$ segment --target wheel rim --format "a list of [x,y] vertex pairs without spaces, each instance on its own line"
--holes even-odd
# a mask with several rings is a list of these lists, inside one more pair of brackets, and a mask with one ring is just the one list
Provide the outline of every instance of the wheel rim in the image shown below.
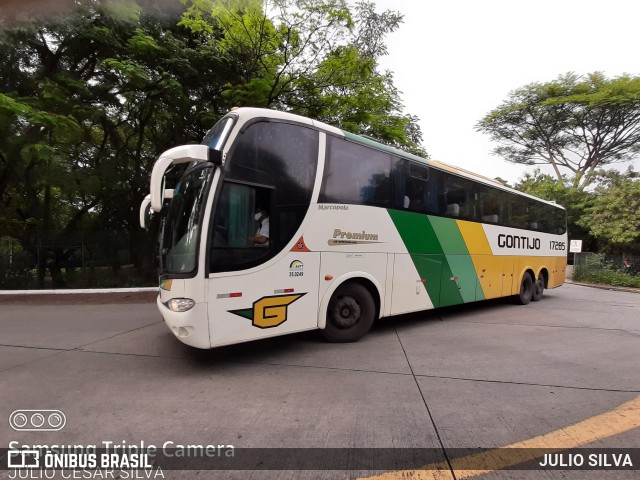
[[340,296],[337,300],[332,310],[332,323],[339,328],[344,329],[350,328],[357,324],[361,316],[361,308],[357,299],[351,296]]
[[544,289],[544,282],[542,278],[538,278],[538,279],[535,285],[536,293],[537,295],[541,295]]

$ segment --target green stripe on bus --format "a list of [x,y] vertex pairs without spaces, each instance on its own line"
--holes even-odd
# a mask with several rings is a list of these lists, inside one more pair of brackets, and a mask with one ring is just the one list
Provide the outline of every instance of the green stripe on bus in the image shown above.
[[440,217],[428,216],[428,218],[438,239],[444,254],[449,255],[468,255],[469,253],[468,249],[457,224],[454,219]]
[[449,305],[463,303],[463,300],[455,283],[451,281],[452,273],[437,235],[428,216],[409,212],[394,210],[387,210],[403,241],[421,278],[425,280],[424,285],[434,306]]
[[478,281],[475,268],[471,259],[468,255],[447,255],[446,258],[452,273],[451,281],[455,286],[464,303],[471,302],[478,300],[485,300],[483,295],[481,299],[476,297],[476,287]]
[[477,300],[485,300],[484,295],[480,291],[476,293],[478,280],[476,269],[456,220],[448,218],[429,216],[429,219],[438,238],[452,273],[453,281],[456,284],[463,302],[471,302]]
[[476,292],[476,285],[478,280],[476,271],[461,233],[455,220],[446,218],[428,216],[409,212],[394,210],[387,210],[403,241],[421,278],[426,280],[425,287],[434,306],[445,306],[485,299],[481,292]]
[[395,210],[388,210],[389,213],[409,253],[414,254],[444,254],[443,249],[430,221],[427,216],[410,212]]

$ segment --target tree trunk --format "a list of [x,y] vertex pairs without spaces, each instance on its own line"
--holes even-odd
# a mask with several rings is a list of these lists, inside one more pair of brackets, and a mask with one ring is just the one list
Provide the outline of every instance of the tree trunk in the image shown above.
[[48,244],[50,224],[50,211],[51,187],[48,181],[45,187],[42,218],[43,220],[43,231],[41,232],[38,253],[38,288],[43,290],[48,254],[48,249],[45,244],[43,249],[43,241]]

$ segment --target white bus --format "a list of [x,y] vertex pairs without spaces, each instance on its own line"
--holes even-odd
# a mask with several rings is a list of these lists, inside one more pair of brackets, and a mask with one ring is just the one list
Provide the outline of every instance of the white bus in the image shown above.
[[[179,146],[163,153],[154,165],[148,202],[157,213],[165,208],[160,247],[160,288],[157,305],[171,331],[184,343],[199,348],[209,348],[319,328],[328,340],[341,342],[356,341],[367,333],[376,318],[511,295],[523,304],[540,299],[544,290],[564,284],[567,242],[565,210],[560,206],[513,190],[495,181],[439,162],[429,161],[308,118],[267,109],[239,108],[226,115],[206,135],[202,145]],[[189,163],[173,190],[165,189],[165,174],[172,164]],[[165,195],[171,193],[171,200],[165,205]]]

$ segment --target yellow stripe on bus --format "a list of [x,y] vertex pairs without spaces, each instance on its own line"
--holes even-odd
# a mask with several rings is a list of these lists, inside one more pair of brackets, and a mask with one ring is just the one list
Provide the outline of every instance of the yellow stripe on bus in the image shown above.
[[491,248],[481,224],[461,220],[457,220],[456,222],[468,250],[474,266],[479,283],[478,287],[482,290],[483,298],[488,299],[495,298],[511,294],[511,277],[507,278],[508,284],[504,286],[505,271],[509,269],[509,276],[513,267],[507,268],[507,261],[505,257],[493,255]]
[[456,220],[457,225],[466,244],[468,250],[471,255],[492,255],[492,251],[481,224],[478,223],[460,220]]

